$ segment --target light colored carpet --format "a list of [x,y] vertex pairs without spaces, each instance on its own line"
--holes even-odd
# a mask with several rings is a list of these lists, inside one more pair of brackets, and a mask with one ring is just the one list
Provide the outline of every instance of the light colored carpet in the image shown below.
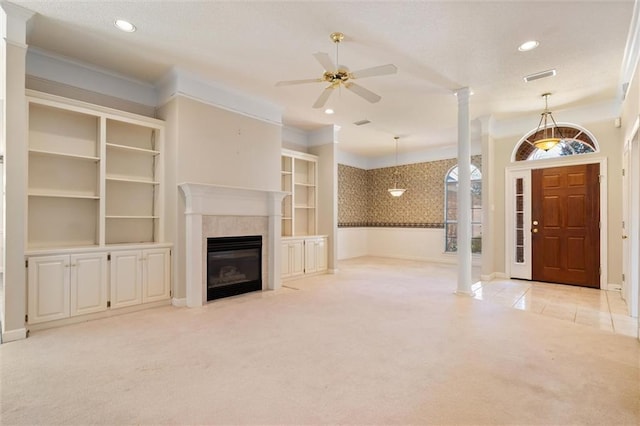
[[199,309],[165,307],[34,333],[27,340],[1,345],[1,424],[498,424],[640,424],[640,344],[635,339],[454,294],[456,277],[453,266],[369,258],[341,262],[339,273],[290,282],[280,291],[246,295],[218,301]]

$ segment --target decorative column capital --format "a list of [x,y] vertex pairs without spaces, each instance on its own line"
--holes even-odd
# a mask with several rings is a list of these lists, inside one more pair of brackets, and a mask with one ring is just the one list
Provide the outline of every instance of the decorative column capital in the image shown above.
[[473,93],[469,87],[463,87],[458,89],[454,90],[454,94],[457,98],[459,104],[463,102],[468,102],[469,98],[472,94]]
[[0,36],[5,39],[7,43],[12,44],[27,48],[26,47],[27,25],[25,24],[36,14],[34,12],[3,0],[0,0],[0,8],[4,13],[5,17],[1,17],[6,21],[3,25],[0,25]]

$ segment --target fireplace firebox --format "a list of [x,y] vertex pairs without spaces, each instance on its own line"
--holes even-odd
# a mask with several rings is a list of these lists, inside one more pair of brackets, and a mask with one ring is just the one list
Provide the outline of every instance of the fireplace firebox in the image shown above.
[[231,237],[207,238],[207,301],[241,294],[249,292],[262,290],[262,236],[239,236]]

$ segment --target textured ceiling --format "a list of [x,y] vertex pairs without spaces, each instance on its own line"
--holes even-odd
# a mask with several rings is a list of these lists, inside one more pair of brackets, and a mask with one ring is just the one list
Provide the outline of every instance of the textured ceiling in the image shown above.
[[[619,96],[620,72],[634,0],[614,1],[350,1],[275,1],[22,1],[11,1],[38,13],[30,26],[29,45],[154,83],[174,65],[284,107],[284,123],[308,130],[327,124],[340,124],[340,142],[342,150],[366,156],[390,155],[394,148],[393,136],[399,134],[402,151],[456,143],[457,102],[451,91],[466,86],[472,88],[471,119],[492,115],[496,120],[530,116],[533,129],[543,105],[541,93],[551,91],[550,106],[559,120],[563,110],[614,99]],[[337,111],[332,117],[310,107],[326,85],[319,83],[275,88],[276,81],[320,77],[323,70],[311,54],[320,51],[335,55],[335,47],[328,35],[336,30],[347,35],[340,47],[340,62],[354,70],[390,63],[397,65],[398,74],[358,80],[360,84],[382,96],[382,101],[372,105],[346,90],[334,94],[328,103]],[[524,84],[523,76],[556,67],[558,76]],[[131,34],[120,32],[112,24],[116,17],[133,21],[139,30]],[[541,46],[531,52],[518,52],[517,45],[531,38],[539,41]],[[359,127],[351,123],[366,118],[372,123]]]

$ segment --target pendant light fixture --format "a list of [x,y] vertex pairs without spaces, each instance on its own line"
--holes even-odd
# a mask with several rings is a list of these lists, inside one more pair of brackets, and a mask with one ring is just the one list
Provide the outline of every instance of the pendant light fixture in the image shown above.
[[[545,93],[541,96],[545,99],[545,109],[541,114],[541,118],[537,129],[533,136],[540,138],[531,142],[536,148],[547,151],[556,146],[562,140],[562,134],[555,120],[552,115],[552,112],[548,110],[548,98],[552,93]],[[547,125],[550,118],[552,126]],[[539,133],[541,129],[543,131],[541,135]]]
[[395,167],[393,171],[393,188],[388,189],[388,192],[394,197],[399,197],[403,195],[407,188],[398,188],[398,182],[400,178],[400,174],[397,169],[398,165],[398,141],[399,137],[395,135]]

